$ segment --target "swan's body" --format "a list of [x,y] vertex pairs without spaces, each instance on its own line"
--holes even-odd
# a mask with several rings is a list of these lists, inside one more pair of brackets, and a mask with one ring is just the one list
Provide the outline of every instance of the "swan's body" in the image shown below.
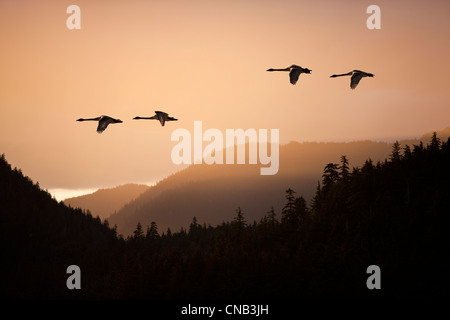
[[351,79],[350,85],[351,89],[355,89],[358,84],[363,77],[374,77],[374,74],[373,74],[358,70],[354,70],[345,74],[339,74],[337,75],[335,74],[329,77],[333,78],[343,76],[352,76]]
[[81,118],[75,121],[98,121],[97,133],[102,133],[107,127],[110,123],[121,123],[123,122],[119,119],[115,119],[108,116],[102,115],[102,116],[95,118],[91,118],[85,119]]
[[165,112],[159,111],[155,111],[155,115],[151,117],[140,117],[138,116],[132,119],[140,119],[155,120],[159,120],[162,126],[164,126],[166,121],[175,121],[179,120],[172,117],[171,117]]
[[310,74],[312,70],[310,70],[307,68],[303,68],[299,66],[295,65],[290,65],[292,66],[282,69],[275,69],[271,68],[266,71],[272,72],[273,71],[289,71],[290,83],[294,85],[296,84],[298,80],[301,73],[305,73]]

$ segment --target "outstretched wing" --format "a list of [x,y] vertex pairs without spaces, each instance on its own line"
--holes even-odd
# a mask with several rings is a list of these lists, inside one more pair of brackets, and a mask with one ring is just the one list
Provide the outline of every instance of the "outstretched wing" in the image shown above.
[[289,74],[290,79],[290,83],[294,85],[296,84],[298,80],[300,75],[302,72],[302,70],[298,68],[292,68]]
[[166,125],[165,124],[165,122],[167,114],[163,112],[158,112],[157,115],[156,115],[162,126]]
[[351,78],[351,83],[350,85],[351,89],[355,89],[359,83],[363,76],[363,73],[359,72],[354,72]]
[[97,129],[97,133],[101,133],[106,129],[110,122],[110,121],[111,120],[106,117],[102,117],[99,121],[99,123]]

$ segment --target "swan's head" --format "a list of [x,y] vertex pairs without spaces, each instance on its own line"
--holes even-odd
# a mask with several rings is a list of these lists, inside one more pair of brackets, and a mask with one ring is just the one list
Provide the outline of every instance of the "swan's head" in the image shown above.
[[115,119],[117,120],[114,122],[119,123],[123,123],[123,121],[119,119]]
[[82,118],[80,118],[75,121],[84,121],[84,119]]
[[132,119],[141,119],[141,117],[137,116]]
[[334,78],[338,76],[335,74],[334,74],[330,76],[330,78]]
[[272,68],[269,69],[265,71],[270,71],[270,72],[275,70]]

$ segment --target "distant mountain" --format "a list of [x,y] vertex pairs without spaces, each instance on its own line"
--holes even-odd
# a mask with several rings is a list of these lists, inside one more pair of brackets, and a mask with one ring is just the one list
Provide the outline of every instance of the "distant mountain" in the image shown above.
[[133,256],[126,259],[127,263],[121,272],[126,278],[116,286],[124,289],[122,298],[133,294],[142,299],[154,300],[162,296],[177,300],[227,300],[231,297],[238,300],[286,301],[319,299],[336,300],[350,299],[354,300],[419,299],[448,299],[450,258],[448,260],[448,214],[450,210],[450,140],[442,142],[435,138],[426,146],[419,144],[400,152],[396,143],[388,160],[377,163],[368,160],[362,166],[351,171],[329,165],[321,188],[315,193],[313,206],[306,206],[304,200],[287,191],[283,213],[275,217],[272,212],[256,223],[246,222],[246,215],[236,211],[232,220],[215,226],[201,226],[194,219],[187,230],[157,235],[153,223],[146,234],[139,227],[126,242]]
[[[446,141],[450,136],[450,127],[446,127],[445,129],[438,131],[437,130],[437,135],[442,141]],[[433,132],[429,132],[422,135],[419,140],[424,142],[429,142],[433,134]]]
[[[57,201],[18,169],[12,169],[2,154],[0,162],[0,272],[3,276],[0,288],[0,299],[147,299],[179,315],[179,308],[166,308],[157,299],[172,300],[244,299],[283,300],[320,298],[333,299],[396,299],[447,298],[449,260],[447,256],[448,220],[450,188],[450,140],[443,142],[433,137],[428,146],[418,145],[401,151],[397,146],[392,150],[390,160],[379,163],[366,160],[362,166],[351,171],[328,165],[324,181],[314,194],[314,205],[306,205],[304,200],[289,190],[283,194],[285,209],[282,215],[267,214],[255,225],[246,213],[234,212],[222,223],[215,227],[205,227],[193,220],[187,230],[159,235],[153,223],[150,229],[137,228],[129,239],[117,239],[115,230],[80,209],[70,208]],[[212,189],[232,198],[241,192],[250,193],[245,187],[251,180],[253,189],[264,190],[275,180],[254,178],[255,166],[194,166],[163,181],[154,188],[151,203],[160,203],[171,209],[180,198],[186,203],[210,199]],[[316,148],[316,154],[321,157],[324,145],[330,153],[336,144],[294,144],[282,147],[285,164],[299,152]],[[74,265],[81,269],[81,290],[70,290],[67,285],[72,277],[67,268]],[[377,147],[384,144],[359,143],[341,144],[343,153],[358,158],[354,148],[361,149],[365,146]],[[314,168],[311,155],[294,159],[293,168]],[[225,200],[218,197],[204,203],[215,214]],[[251,201],[262,202],[268,194],[255,195]],[[383,290],[367,290],[380,285],[381,280]],[[286,165],[282,175],[288,175],[290,167]]]
[[172,175],[150,188],[135,200],[126,205],[108,219],[111,225],[117,224],[119,234],[128,235],[135,229],[138,222],[148,226],[152,220],[156,222],[160,231],[166,231],[169,226],[172,231],[187,227],[194,216],[202,223],[214,225],[230,220],[234,215],[236,208],[240,206],[250,221],[258,220],[273,206],[276,212],[280,212],[284,204],[284,191],[289,188],[294,189],[298,195],[302,195],[309,200],[313,195],[325,165],[330,161],[339,162],[341,155],[346,155],[352,166],[361,165],[369,157],[375,160],[384,160],[391,151],[391,144],[380,142],[362,141],[346,143],[301,143],[293,142],[280,147],[280,165],[278,174],[271,176],[263,176],[259,174],[260,165],[193,165],[184,170]]
[[94,217],[98,216],[103,220],[108,219],[111,214],[120,209],[127,203],[138,197],[140,195],[145,191],[149,189],[149,186],[137,184],[128,184],[120,186],[114,188],[100,189],[91,194],[70,198],[63,201],[65,204],[74,208],[79,208],[89,210]]
[[[304,142],[304,143],[293,142],[280,147],[280,162],[278,174],[271,176],[263,176],[259,174],[260,165],[193,165],[163,180],[143,193],[136,199],[127,204],[108,219],[111,225],[117,224],[117,232],[126,236],[131,234],[139,221],[145,227],[153,221],[157,223],[160,232],[165,232],[169,227],[173,231],[188,227],[194,216],[201,223],[216,225],[229,220],[234,216],[236,208],[240,206],[249,221],[258,221],[273,207],[278,214],[284,205],[284,191],[289,188],[295,190],[298,196],[302,195],[309,202],[314,194],[318,183],[322,178],[322,173],[326,164],[330,162],[339,163],[341,155],[345,155],[350,163],[350,168],[360,166],[369,158],[375,162],[386,160],[392,151],[392,143],[368,141],[359,141],[355,142],[331,143]],[[419,143],[418,139],[399,141],[403,148],[407,143],[410,147]],[[450,127],[438,132],[438,136],[446,139],[450,134]],[[432,133],[424,135],[421,139],[426,143],[430,141]]]

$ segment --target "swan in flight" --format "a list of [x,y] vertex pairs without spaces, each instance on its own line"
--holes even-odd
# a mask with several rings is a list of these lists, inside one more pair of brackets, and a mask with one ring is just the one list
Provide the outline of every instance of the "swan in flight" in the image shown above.
[[272,72],[273,71],[289,71],[290,83],[294,86],[297,82],[301,73],[305,73],[310,74],[312,70],[310,70],[307,68],[303,68],[299,66],[295,65],[290,65],[292,66],[282,69],[275,69],[271,68],[266,71]]
[[179,120],[172,117],[168,117],[170,116],[165,112],[159,111],[155,111],[155,115],[151,117],[142,117],[136,116],[138,117],[132,118],[137,120],[140,119],[150,119],[159,120],[162,126],[164,126],[166,121],[175,121]]
[[374,74],[373,74],[358,70],[354,70],[345,74],[337,74],[339,75],[334,74],[329,77],[332,78],[343,76],[352,76],[350,85],[351,89],[355,89],[363,77],[374,77]]
[[110,123],[120,123],[124,122],[119,119],[115,119],[108,116],[102,115],[102,116],[95,118],[84,119],[82,118],[75,120],[78,121],[98,121],[97,133],[101,133],[107,128]]

